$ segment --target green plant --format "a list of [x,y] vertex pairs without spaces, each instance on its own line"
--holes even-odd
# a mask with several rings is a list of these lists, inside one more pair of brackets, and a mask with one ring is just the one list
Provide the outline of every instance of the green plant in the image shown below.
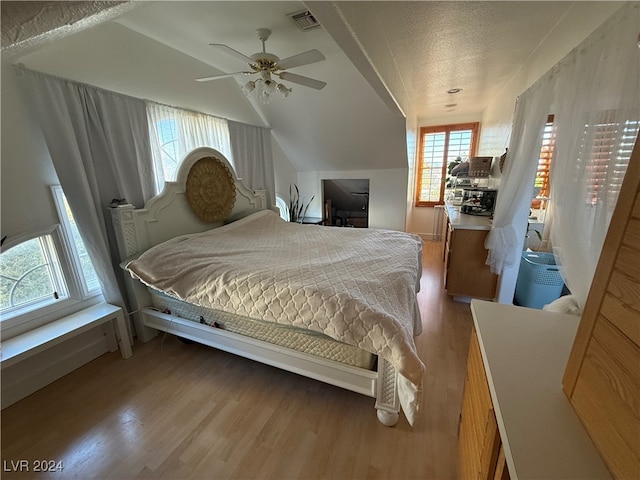
[[306,215],[306,213],[310,204],[316,196],[312,196],[310,200],[305,203],[301,197],[298,187],[294,184],[295,191],[292,191],[291,184],[289,191],[289,211],[290,221],[293,222],[302,223],[303,219]]

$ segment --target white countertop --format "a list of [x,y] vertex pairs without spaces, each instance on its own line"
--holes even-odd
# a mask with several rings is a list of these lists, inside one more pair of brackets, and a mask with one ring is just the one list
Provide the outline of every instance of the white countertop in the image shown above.
[[457,229],[490,230],[491,228],[491,222],[488,216],[483,216],[464,214],[460,212],[460,206],[455,206],[448,203],[445,206],[445,212],[449,219],[452,228]]
[[471,308],[487,375],[495,412],[511,479],[563,479],[599,480],[610,479],[611,475],[562,389],[562,379],[579,322],[579,316],[552,313],[539,310],[472,299]]

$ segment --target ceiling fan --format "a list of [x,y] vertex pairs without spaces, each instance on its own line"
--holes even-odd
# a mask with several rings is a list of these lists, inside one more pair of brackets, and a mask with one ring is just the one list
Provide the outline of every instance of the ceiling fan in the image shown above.
[[271,94],[277,91],[286,97],[292,90],[272,79],[273,75],[283,80],[319,90],[327,86],[325,82],[289,72],[287,69],[315,63],[326,59],[320,51],[314,49],[283,59],[266,51],[265,43],[271,34],[271,30],[260,27],[257,31],[258,38],[262,43],[262,52],[247,56],[224,44],[209,44],[248,64],[251,70],[216,75],[196,79],[196,81],[203,82],[239,75],[248,75],[259,74],[260,78],[250,81],[242,87],[247,95],[254,91],[261,100],[268,101]]

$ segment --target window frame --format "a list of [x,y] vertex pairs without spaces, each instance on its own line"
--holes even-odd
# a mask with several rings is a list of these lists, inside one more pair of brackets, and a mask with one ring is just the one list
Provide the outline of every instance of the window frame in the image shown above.
[[53,201],[56,207],[60,222],[36,231],[10,237],[3,244],[2,251],[5,251],[24,242],[47,235],[51,236],[62,276],[66,285],[66,292],[64,297],[35,309],[18,309],[14,312],[0,314],[0,321],[3,341],[52,322],[83,309],[105,301],[101,288],[88,291],[83,287],[84,277],[79,263],[74,254],[75,249],[71,232],[66,230],[64,225],[66,214],[61,214],[62,205],[58,205],[59,198],[56,194],[54,189],[62,189],[57,185],[51,187]]
[[28,302],[23,305],[17,306],[7,311],[2,312],[0,320],[3,330],[7,324],[11,326],[11,320],[18,317],[27,316],[33,312],[44,309],[52,308],[55,305],[63,302],[71,297],[73,286],[69,286],[60,253],[63,247],[63,240],[59,225],[55,225],[48,228],[27,234],[21,235],[8,240],[2,249],[2,253],[9,251],[13,248],[33,240],[40,240],[49,245],[43,249],[43,254],[47,259],[50,266],[54,271],[51,275],[51,279],[55,293],[59,298],[52,297],[48,300],[44,299]]
[[91,288],[88,283],[83,271],[80,253],[75,246],[74,237],[70,221],[65,210],[65,198],[63,190],[60,185],[51,185],[51,189],[58,216],[63,234],[61,238],[69,260],[68,270],[73,279],[73,283],[79,290],[77,293],[79,298],[84,298],[102,294],[100,286]]
[[[443,205],[448,164],[447,157],[450,133],[458,131],[471,130],[472,137],[469,157],[476,156],[480,124],[479,122],[462,123],[420,127],[418,147],[418,158],[416,174],[416,183],[414,203],[414,207],[433,207],[437,205]],[[425,166],[423,159],[423,152],[425,136],[431,133],[445,133],[445,150],[440,182],[440,193],[438,201],[424,201],[420,200],[420,196],[422,184],[422,173]]]

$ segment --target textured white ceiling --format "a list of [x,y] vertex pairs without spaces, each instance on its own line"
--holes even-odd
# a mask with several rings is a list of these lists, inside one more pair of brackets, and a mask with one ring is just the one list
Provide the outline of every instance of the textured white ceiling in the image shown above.
[[[237,70],[238,63],[210,48],[207,44],[215,42],[225,43],[244,53],[254,53],[261,48],[254,33],[257,27],[269,27],[274,32],[267,44],[268,49],[282,58],[312,48],[320,49],[328,58],[341,52],[338,39],[331,37],[333,30],[328,23],[324,29],[300,32],[285,15],[308,6],[311,11],[333,9],[333,18],[321,17],[322,22],[340,22],[346,26],[388,89],[392,91],[396,102],[405,114],[409,111],[420,119],[451,114],[470,114],[482,112],[504,85],[524,64],[576,3],[559,1],[363,1],[307,2],[197,2],[158,2],[122,16],[119,21],[123,25],[215,67],[211,72]],[[337,64],[328,61],[322,65],[319,74],[337,68]],[[453,97],[445,92],[453,87],[462,88],[463,92]]]
[[0,2],[2,21],[1,37],[3,58],[25,53],[45,44],[114,18],[137,6],[133,2],[115,1],[4,1]]
[[[249,56],[262,48],[254,30],[263,26],[273,30],[266,49],[282,58],[315,48],[326,56],[326,61],[294,69],[293,72],[328,82],[326,89],[318,91],[295,85],[291,97],[267,106],[253,104],[261,120],[273,128],[274,136],[297,170],[358,170],[407,166],[403,113],[425,120],[451,115],[479,115],[551,34],[555,33],[563,17],[572,16],[573,25],[581,23],[579,2],[439,1],[353,1],[322,2],[272,1],[160,1],[124,3],[116,23],[105,29],[99,25],[114,7],[108,2],[2,2],[3,53],[37,40],[39,52],[22,57],[28,66],[134,95],[144,91],[154,92],[145,75],[160,71],[168,89],[160,100],[197,109],[199,100],[205,111],[217,110],[212,101],[223,86],[247,81],[244,77],[197,84],[193,78],[245,69],[238,61],[211,47],[209,43],[224,43]],[[306,7],[317,15],[324,27],[302,33],[285,15]],[[588,2],[613,5],[602,9],[602,22],[617,8],[618,2]],[[67,32],[69,26],[92,26],[88,34]],[[598,16],[591,15],[588,20],[595,24],[582,26],[583,36],[598,25]],[[140,57],[140,51],[149,42],[154,42],[154,48],[145,47],[151,54]],[[25,15],[20,4],[27,4],[36,14]],[[445,92],[452,87],[464,89],[454,97]],[[50,29],[50,46],[42,42],[48,36],[39,31]],[[58,39],[66,32],[75,34],[62,41]],[[13,8],[13,15],[5,15],[9,7]],[[64,14],[64,4],[72,10]]]
[[[444,115],[449,112],[459,114],[479,113],[495,97],[507,81],[527,60],[567,11],[573,2],[518,2],[496,1],[480,2],[454,1],[444,2],[428,1],[408,2],[384,1],[356,2],[337,2],[334,7],[342,18],[394,93],[399,104],[407,109],[411,109],[419,118]],[[449,88],[463,88],[462,92],[454,97],[446,93]],[[314,2],[309,5],[323,10],[327,5]]]

